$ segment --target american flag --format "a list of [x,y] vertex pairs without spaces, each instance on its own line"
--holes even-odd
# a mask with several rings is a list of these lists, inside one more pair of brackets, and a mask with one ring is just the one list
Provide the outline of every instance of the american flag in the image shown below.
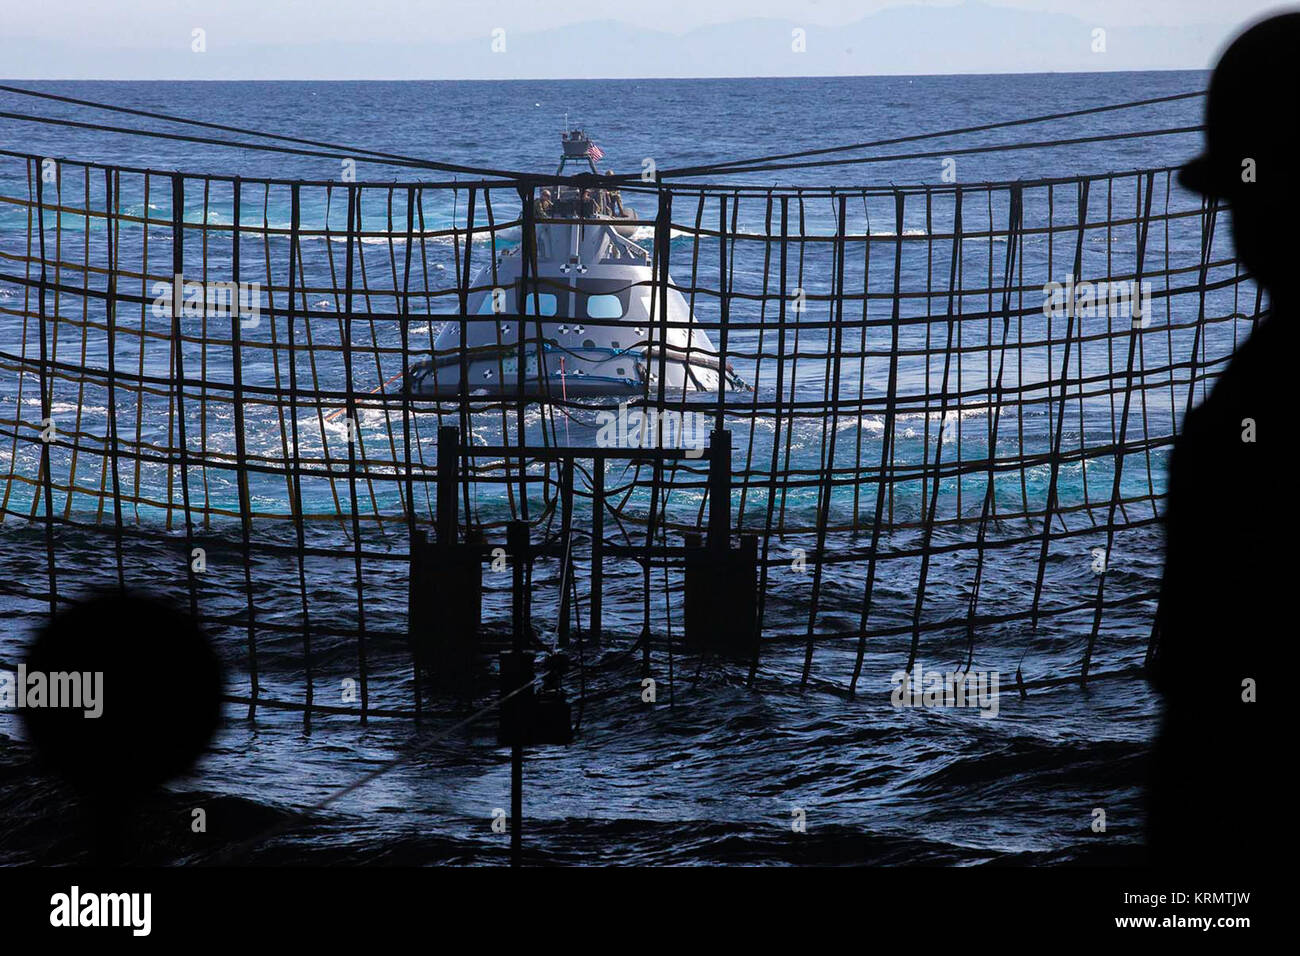
[[593,142],[587,147],[586,154],[593,162],[598,161],[603,158],[603,151]]

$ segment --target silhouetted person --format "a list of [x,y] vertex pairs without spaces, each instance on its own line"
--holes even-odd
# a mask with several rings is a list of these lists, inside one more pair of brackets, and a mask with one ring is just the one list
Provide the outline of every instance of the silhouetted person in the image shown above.
[[1300,13],[1263,21],[1238,38],[1221,57],[1207,95],[1207,152],[1182,170],[1184,185],[1229,204],[1237,256],[1268,294],[1270,309],[1223,371],[1205,402],[1188,414],[1171,460],[1165,570],[1152,675],[1165,700],[1165,721],[1154,753],[1149,808],[1149,845],[1154,863],[1233,867],[1249,865],[1269,853],[1279,858],[1279,822],[1266,815],[1280,785],[1279,763],[1290,763],[1289,754],[1265,746],[1269,726],[1260,708],[1291,689],[1293,674],[1288,664],[1295,631],[1292,497],[1296,492],[1294,411],[1297,355],[1297,267],[1300,255],[1300,187],[1296,123],[1300,120]]
[[[158,785],[190,768],[208,745],[220,721],[221,667],[211,645],[190,616],[154,598],[113,593],[92,597],[60,612],[32,641],[25,663],[27,705],[20,710],[27,733],[41,763],[71,784],[78,793],[91,826],[94,854],[100,863],[124,862],[133,850],[126,838],[132,807]],[[187,827],[189,820],[176,819],[174,826]]]

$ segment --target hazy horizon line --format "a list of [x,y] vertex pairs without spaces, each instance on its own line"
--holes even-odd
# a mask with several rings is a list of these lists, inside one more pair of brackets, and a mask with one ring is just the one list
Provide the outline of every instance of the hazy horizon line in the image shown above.
[[919,79],[960,77],[1053,76],[1137,75],[1157,73],[1191,73],[1212,74],[1212,67],[1189,68],[1167,68],[1102,70],[1018,71],[992,72],[962,71],[943,73],[816,74],[794,75],[776,74],[711,76],[563,77],[461,78],[439,77],[414,78],[380,77],[333,79],[326,77],[304,78],[247,79],[175,77],[135,78],[49,76],[40,78],[0,76],[0,83],[32,83],[47,82],[132,84],[145,83],[242,84],[267,83],[330,83],[349,84],[372,83],[479,83],[484,84],[598,82],[675,82],[761,80],[907,79]]

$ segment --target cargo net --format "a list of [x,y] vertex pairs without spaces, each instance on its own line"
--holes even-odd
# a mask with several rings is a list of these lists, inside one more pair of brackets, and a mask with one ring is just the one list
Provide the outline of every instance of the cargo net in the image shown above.
[[[1234,259],[1221,210],[1178,189],[1170,169],[1035,183],[844,189],[624,183],[621,200],[640,217],[626,232],[650,266],[651,321],[621,344],[649,371],[672,357],[650,345],[674,324],[661,304],[676,289],[711,344],[704,359],[735,374],[712,392],[671,388],[660,373],[621,401],[568,395],[569,378],[540,399],[463,387],[458,395],[423,395],[404,388],[406,369],[422,361],[467,368],[463,334],[435,348],[442,324],[518,329],[551,362],[582,346],[546,340],[537,316],[475,307],[508,257],[530,258],[540,179],[376,184],[262,180],[152,172],[6,154],[0,179],[0,589],[10,622],[0,662],[14,666],[29,627],[93,588],[124,586],[171,593],[198,613],[235,669],[230,699],[257,708],[404,717],[422,706],[407,641],[407,572],[413,535],[434,528],[439,427],[458,428],[457,535],[484,542],[484,646],[510,634],[510,576],[491,563],[510,519],[527,520],[540,555],[528,589],[538,642],[555,642],[563,580],[580,640],[599,599],[604,639],[662,657],[682,653],[683,542],[708,528],[708,432],[731,432],[729,532],[758,538],[758,652],[737,669],[752,682],[799,682],[840,692],[886,687],[890,673],[919,662],[1002,670],[1027,688],[1140,670],[1152,628],[1163,554],[1159,529],[1168,460],[1184,412],[1201,399],[1261,313],[1261,297]],[[594,512],[600,511],[603,589],[591,594]],[[518,354],[500,353],[502,377],[518,375]],[[338,685],[357,682],[356,702],[338,703]],[[646,444],[683,453],[636,458]],[[572,461],[572,499],[561,475]]]

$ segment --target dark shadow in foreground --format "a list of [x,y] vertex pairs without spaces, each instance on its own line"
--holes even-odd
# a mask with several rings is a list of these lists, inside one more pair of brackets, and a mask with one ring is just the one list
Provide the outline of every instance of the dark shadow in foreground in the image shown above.
[[[25,664],[27,704],[21,711],[25,729],[43,766],[65,780],[77,794],[96,860],[106,864],[120,863],[133,857],[131,816],[136,807],[150,801],[159,785],[190,768],[209,745],[221,718],[222,669],[212,647],[191,616],[155,598],[117,592],[91,597],[59,612],[31,644]],[[176,819],[176,827],[189,826],[189,820]]]
[[1207,152],[1184,168],[1180,179],[1190,188],[1229,203],[1237,256],[1269,296],[1271,308],[1224,370],[1207,399],[1187,415],[1171,461],[1167,521],[1167,556],[1150,672],[1165,701],[1165,721],[1153,755],[1148,818],[1152,863],[1232,868],[1258,860],[1276,840],[1264,811],[1279,754],[1270,753],[1263,737],[1268,728],[1254,696],[1265,671],[1290,675],[1286,660],[1295,621],[1283,629],[1289,605],[1282,548],[1294,547],[1287,532],[1294,485],[1292,403],[1296,360],[1296,268],[1300,247],[1300,182],[1296,177],[1300,104],[1300,13],[1259,22],[1231,44],[1215,69],[1207,99]]

